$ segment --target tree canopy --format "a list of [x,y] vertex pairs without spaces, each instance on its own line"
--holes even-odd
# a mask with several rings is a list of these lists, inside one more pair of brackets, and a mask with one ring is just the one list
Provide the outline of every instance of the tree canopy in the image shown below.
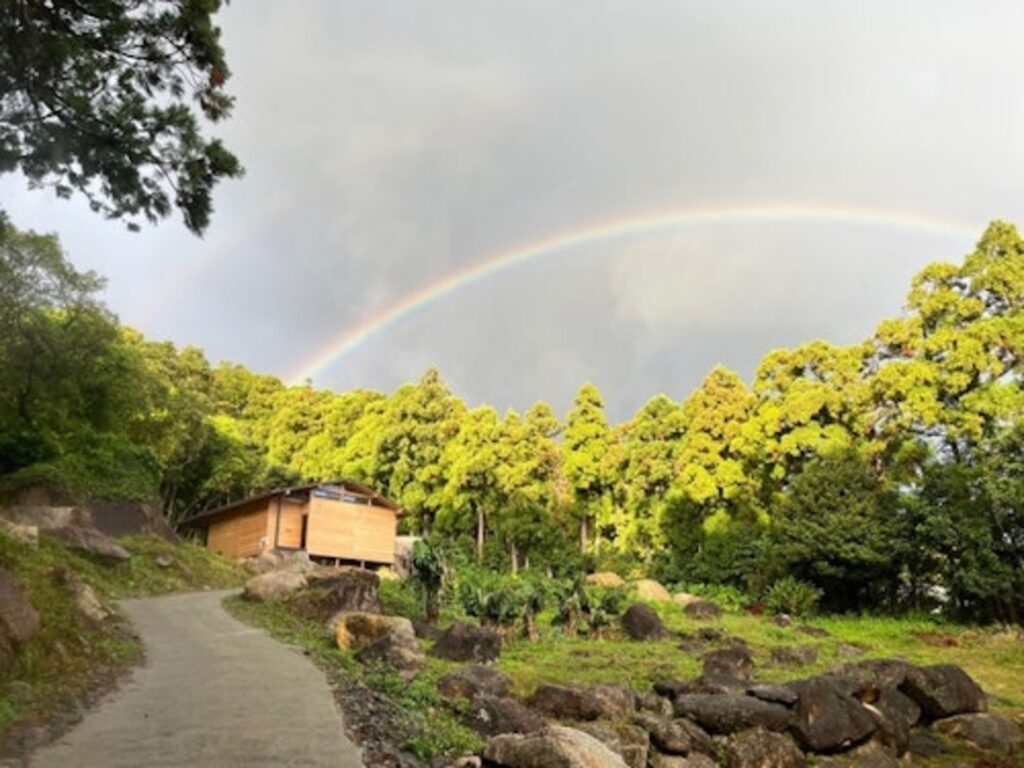
[[51,186],[61,198],[82,193],[93,210],[112,218],[127,218],[129,228],[137,228],[140,217],[155,223],[177,207],[188,229],[201,234],[210,222],[213,189],[220,180],[241,175],[240,161],[217,139],[204,136],[200,121],[218,122],[229,115],[234,101],[223,89],[230,75],[214,18],[221,0],[188,0],[170,3],[147,0],[97,0],[87,3],[3,0],[0,17],[0,173],[20,170],[33,186]]

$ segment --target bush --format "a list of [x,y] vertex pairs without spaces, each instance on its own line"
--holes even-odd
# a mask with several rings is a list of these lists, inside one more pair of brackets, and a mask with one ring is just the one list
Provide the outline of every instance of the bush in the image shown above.
[[385,614],[403,616],[412,620],[424,620],[424,606],[420,591],[413,579],[382,579],[380,586],[380,596],[382,609]]
[[755,602],[754,597],[734,586],[719,584],[700,583],[676,584],[671,591],[676,592],[685,592],[712,601],[728,612],[738,612]]
[[822,595],[821,590],[807,583],[790,576],[777,580],[768,590],[763,600],[766,610],[775,614],[784,613],[796,616],[806,616],[814,612]]

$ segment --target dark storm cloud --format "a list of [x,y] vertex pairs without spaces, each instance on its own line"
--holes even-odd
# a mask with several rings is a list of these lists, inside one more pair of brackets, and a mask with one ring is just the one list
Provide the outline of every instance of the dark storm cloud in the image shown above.
[[[196,241],[170,222],[137,236],[5,180],[0,201],[21,225],[60,231],[73,258],[110,276],[109,302],[127,321],[152,334],[203,346],[211,354],[285,376],[326,343],[420,285],[519,244],[634,214],[693,206],[789,201],[925,213],[982,227],[989,218],[1017,216],[1024,193],[1024,93],[1017,82],[1024,60],[1017,38],[1024,8],[1015,3],[620,2],[275,3],[252,0],[231,4],[222,19],[239,107],[221,131],[247,164],[248,176],[219,190],[214,224],[206,240]],[[451,296],[383,332],[317,376],[318,385],[392,388],[434,362],[467,399],[521,408],[542,397],[563,408],[585,378],[600,384],[616,417],[625,416],[658,391],[680,398],[719,360],[749,377],[764,350],[817,337],[854,342],[899,307],[910,275],[928,260],[960,258],[971,242],[879,227],[734,223],[609,243],[525,266]]]

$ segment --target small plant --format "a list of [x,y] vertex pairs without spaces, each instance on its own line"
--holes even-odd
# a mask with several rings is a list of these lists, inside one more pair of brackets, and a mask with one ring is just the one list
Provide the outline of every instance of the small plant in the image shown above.
[[413,575],[423,591],[425,620],[429,623],[436,623],[439,615],[439,597],[444,578],[444,563],[441,555],[435,547],[425,540],[421,539],[415,542],[412,549],[412,567]]
[[590,635],[596,639],[603,639],[605,631],[622,612],[627,596],[626,589],[615,587],[593,587],[586,590],[586,612]]
[[783,613],[795,616],[806,616],[813,613],[822,595],[821,590],[808,583],[799,580],[791,576],[787,576],[777,581],[769,588],[764,597],[765,608],[772,613]]
[[570,637],[574,637],[578,634],[580,621],[586,611],[587,599],[583,576],[580,575],[573,579],[562,580],[555,583],[553,593],[559,609],[554,621],[562,626],[564,634]]

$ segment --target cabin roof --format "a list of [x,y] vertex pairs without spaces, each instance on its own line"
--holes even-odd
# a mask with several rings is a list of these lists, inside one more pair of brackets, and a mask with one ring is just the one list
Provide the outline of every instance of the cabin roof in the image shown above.
[[288,496],[310,492],[316,489],[331,486],[339,486],[346,491],[368,498],[374,506],[384,507],[393,510],[401,517],[404,512],[401,507],[392,500],[378,494],[366,485],[347,479],[340,479],[331,481],[313,483],[276,489],[253,495],[241,500],[213,509],[202,512],[182,522],[183,526],[207,523],[213,518],[232,511],[249,504],[282,496]]

